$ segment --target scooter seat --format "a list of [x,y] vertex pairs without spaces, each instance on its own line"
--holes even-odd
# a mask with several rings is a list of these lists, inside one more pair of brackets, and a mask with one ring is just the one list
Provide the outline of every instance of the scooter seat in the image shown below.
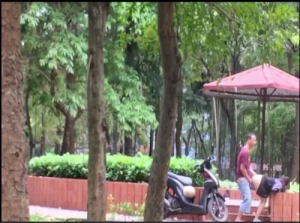
[[177,180],[183,184],[185,186],[192,186],[192,182],[193,183],[191,178],[175,174],[171,172],[168,172],[168,176]]

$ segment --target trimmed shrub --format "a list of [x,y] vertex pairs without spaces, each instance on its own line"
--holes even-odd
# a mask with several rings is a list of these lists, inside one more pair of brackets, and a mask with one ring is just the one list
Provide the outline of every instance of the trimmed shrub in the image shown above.
[[[61,156],[53,154],[48,154],[44,156],[32,158],[29,163],[29,175],[40,176],[67,178],[86,179],[88,172],[88,155],[84,154],[76,154],[72,155],[68,154]],[[140,154],[135,157],[131,157],[120,154],[114,155],[106,154],[106,178],[108,181],[129,182],[147,182],[149,177],[152,158],[148,156],[145,156]],[[170,171],[182,175],[187,176],[192,178],[195,186],[203,186],[203,179],[200,173],[194,167],[196,163],[201,163],[203,160],[192,160],[188,158],[176,158],[172,157],[170,164]],[[213,167],[214,174],[216,171],[215,167]]]
[[[68,154],[61,156],[50,153],[44,156],[32,158],[29,163],[29,175],[65,178],[87,179],[88,171],[88,154],[76,154],[72,155]],[[131,157],[120,154],[114,155],[106,154],[106,178],[108,181],[129,182],[147,182],[150,174],[150,169],[152,161],[151,157],[140,154],[135,157]],[[172,157],[170,163],[170,171],[180,175],[191,177],[193,180],[194,186],[203,186],[203,179],[200,173],[194,167],[196,163],[201,163],[203,160],[192,160],[188,158],[178,158]],[[224,181],[220,181],[220,188],[237,189],[238,187],[237,183],[226,180]],[[299,192],[299,184],[292,182],[288,191],[288,192],[293,193]],[[216,167],[213,165],[212,171],[216,176]]]

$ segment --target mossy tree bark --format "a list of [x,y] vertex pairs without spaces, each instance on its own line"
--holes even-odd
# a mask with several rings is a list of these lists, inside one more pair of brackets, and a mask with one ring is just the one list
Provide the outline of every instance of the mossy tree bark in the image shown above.
[[168,172],[172,148],[174,141],[174,133],[176,121],[178,103],[179,75],[181,60],[173,27],[173,20],[174,2],[158,2],[158,32],[162,57],[163,79],[163,94],[160,109],[160,119],[155,150],[153,158],[153,161],[150,172],[149,184],[144,215],[144,221],[163,221],[163,214],[164,196],[166,184],[167,170]]
[[19,2],[2,2],[2,53],[1,75],[2,79],[2,155],[1,187],[2,197],[2,209],[1,221],[7,222],[10,221],[29,221],[29,203],[27,189],[27,165],[29,153],[24,130],[25,124],[25,120],[23,116],[23,101],[22,90],[23,78],[21,62],[21,54],[20,23],[21,7]]
[[89,59],[88,64],[89,64],[87,93],[88,123],[88,141],[89,150],[88,173],[88,221],[106,221],[106,179],[105,175],[106,171],[105,166],[105,145],[106,141],[105,128],[106,130],[105,122],[104,85],[104,73],[103,50],[105,27],[106,22],[109,10],[109,3],[105,2],[88,2],[89,30]]

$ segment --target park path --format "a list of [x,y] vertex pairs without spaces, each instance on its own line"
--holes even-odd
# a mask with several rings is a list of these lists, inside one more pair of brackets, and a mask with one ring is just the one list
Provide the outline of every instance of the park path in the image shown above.
[[[30,214],[36,214],[41,216],[48,217],[51,219],[87,219],[87,212],[85,211],[70,210],[58,208],[54,208],[37,206],[30,205],[29,208],[30,210]],[[107,220],[110,221],[144,221],[139,217],[130,216],[122,215],[117,215],[107,214]],[[236,206],[240,206],[241,200],[232,200],[227,199],[226,201],[226,205]],[[259,201],[252,200],[252,207],[258,207],[259,203]],[[171,219],[166,220],[169,221],[186,221],[184,220],[177,220],[177,218],[173,218]]]
[[[29,206],[30,214],[35,214],[52,219],[87,219],[87,212],[85,211],[68,210],[64,209],[36,206],[31,205]],[[140,218],[142,217],[137,217],[122,215],[118,215],[114,216],[111,214],[107,214],[107,221],[126,221],[130,222],[135,221],[144,221]],[[177,220],[177,218],[173,218],[175,219],[170,219],[166,221],[186,222],[186,220]]]
[[[85,211],[68,210],[64,209],[57,208],[43,207],[30,205],[29,207],[30,213],[30,215],[35,214],[53,219],[87,219],[87,212]],[[123,215],[117,215],[113,216],[112,214],[107,214],[107,220],[122,221],[143,221],[138,217],[129,216]]]
[[47,217],[52,218],[67,219],[71,218],[82,219],[86,219],[87,217],[87,212],[83,211],[68,210],[64,209],[56,208],[44,207],[29,205],[30,214],[36,214]]

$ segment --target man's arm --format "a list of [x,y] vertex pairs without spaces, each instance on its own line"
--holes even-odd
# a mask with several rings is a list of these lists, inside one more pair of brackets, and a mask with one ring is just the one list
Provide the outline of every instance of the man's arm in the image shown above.
[[243,175],[248,181],[250,183],[252,183],[252,180],[248,174],[248,172],[243,163],[240,165],[240,169]]

